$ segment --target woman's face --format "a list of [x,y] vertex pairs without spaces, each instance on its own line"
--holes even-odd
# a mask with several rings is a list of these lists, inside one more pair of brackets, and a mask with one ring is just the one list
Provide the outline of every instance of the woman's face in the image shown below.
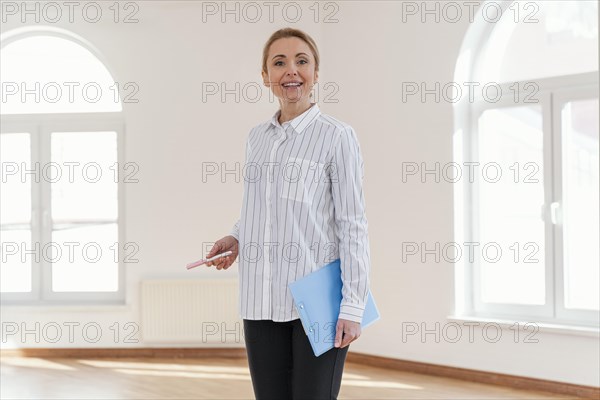
[[[318,72],[315,71],[315,63],[314,58],[309,46],[302,40],[296,37],[289,37],[276,40],[271,44],[267,61],[267,75],[263,70],[262,74],[265,85],[270,88],[276,97],[282,102],[292,103],[301,102],[310,103],[309,94],[318,78]],[[290,81],[296,83],[295,85],[289,85]]]

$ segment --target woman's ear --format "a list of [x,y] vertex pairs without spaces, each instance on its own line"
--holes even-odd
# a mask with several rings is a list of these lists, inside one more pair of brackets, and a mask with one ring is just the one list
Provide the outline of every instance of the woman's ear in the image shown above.
[[261,71],[262,76],[264,85],[268,87],[270,87],[270,83],[268,77],[268,75],[263,71]]

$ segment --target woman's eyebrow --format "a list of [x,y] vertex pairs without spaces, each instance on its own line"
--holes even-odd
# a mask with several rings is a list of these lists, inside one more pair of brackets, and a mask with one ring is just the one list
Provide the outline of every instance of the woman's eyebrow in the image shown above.
[[[276,55],[272,58],[274,59],[278,57],[281,57],[286,58],[286,56],[282,54],[278,54],[280,55]],[[297,57],[301,55],[304,55],[308,57],[309,56],[305,53],[297,53],[296,56]]]

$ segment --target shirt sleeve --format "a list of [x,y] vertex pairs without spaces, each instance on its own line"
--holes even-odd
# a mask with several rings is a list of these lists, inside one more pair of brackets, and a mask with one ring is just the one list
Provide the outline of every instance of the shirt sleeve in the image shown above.
[[363,191],[364,165],[358,140],[354,129],[349,126],[342,131],[336,143],[333,153],[331,176],[331,185],[334,204],[335,223],[341,264],[342,288],[342,297],[339,318],[350,320],[361,323],[369,292],[370,252],[369,248],[368,227],[365,209],[365,201]]
[[239,227],[240,221],[238,218],[238,220],[234,225],[231,231],[230,230],[230,235],[236,238],[237,239],[239,243]]
[[[252,131],[248,134],[248,136],[246,141],[245,158],[245,163],[249,163],[248,162],[250,158],[251,150],[250,139]],[[241,219],[238,219],[235,223],[231,230],[229,234],[234,237],[239,241],[239,231],[240,223]],[[245,181],[244,179],[244,183],[245,185]]]

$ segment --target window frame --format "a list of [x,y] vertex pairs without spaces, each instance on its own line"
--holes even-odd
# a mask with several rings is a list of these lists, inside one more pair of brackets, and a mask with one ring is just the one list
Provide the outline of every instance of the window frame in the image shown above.
[[[117,136],[117,157],[119,168],[119,178],[117,183],[118,197],[118,214],[117,218],[119,254],[118,271],[118,290],[114,292],[55,292],[51,291],[52,277],[51,263],[40,257],[39,262],[32,261],[32,291],[24,293],[0,293],[0,300],[3,305],[58,305],[85,304],[89,305],[108,304],[125,304],[125,263],[123,259],[123,252],[126,236],[125,213],[126,186],[121,176],[121,169],[125,161],[125,123],[121,113],[82,113],[80,114],[25,114],[1,116],[1,125],[0,134],[25,132],[30,134],[31,152],[31,163],[39,162],[41,166],[50,162],[50,140],[52,132],[84,132],[115,131]],[[51,183],[41,179],[38,185],[32,179],[30,183],[32,187],[32,215],[31,220],[32,244],[40,242],[40,248],[51,240],[52,226],[50,187]]]
[[[553,307],[551,317],[537,315],[526,309],[517,310],[508,308],[475,310],[474,267],[465,257],[454,264],[455,290],[454,314],[451,319],[462,318],[485,321],[498,319],[524,321],[529,318],[541,323],[548,322],[548,326],[564,325],[574,329],[593,329],[595,333],[599,331],[598,313],[594,311],[564,310],[564,293],[563,276],[556,280],[557,269],[555,261],[561,263],[560,271],[562,275],[562,231],[558,232],[552,225],[552,236],[545,235],[545,240],[560,244],[561,248],[546,246],[547,261],[552,262],[551,274],[546,274],[546,295],[552,294],[551,302],[545,302]],[[562,158],[560,142],[560,113],[556,112],[558,102],[564,100],[561,96],[569,94],[574,99],[589,90],[598,93],[598,70],[592,72],[525,80],[529,82],[536,82],[539,88],[538,97],[542,103],[544,140],[547,140],[549,131],[551,151],[544,151],[543,160],[550,167],[544,169],[544,185],[551,185],[551,192],[546,187],[544,192],[545,203],[544,218],[548,221],[548,198],[559,198],[561,181],[555,181],[556,174],[563,174],[552,161]],[[459,164],[473,160],[474,128],[485,105],[480,97],[473,102],[462,95],[454,105],[453,160]],[[475,68],[484,48],[496,25],[482,17],[481,13],[477,13],[465,36],[455,64],[454,82],[473,82]],[[453,186],[454,214],[454,238],[459,243],[463,243],[473,237],[473,218],[478,214],[473,205],[473,186],[463,179]],[[514,1],[498,3],[504,13]],[[504,93],[510,93],[510,87],[514,82],[501,85]],[[508,104],[500,102],[488,108],[494,108]],[[550,228],[547,222],[545,232]],[[510,106],[518,105],[510,101]],[[547,283],[551,277],[551,285]]]
[[[564,296],[563,234],[561,225],[552,223],[550,219],[550,205],[554,202],[562,202],[561,136],[562,130],[562,105],[572,101],[598,97],[598,72],[586,73],[500,84],[503,95],[496,103],[487,102],[479,96],[469,105],[462,108],[464,125],[458,124],[462,134],[460,147],[467,161],[478,162],[478,120],[485,111],[499,108],[535,105],[536,103],[514,102],[515,91],[510,89],[516,82],[518,88],[523,88],[526,83],[535,83],[539,89],[536,95],[542,110],[544,177],[544,195],[545,203],[542,210],[545,229],[545,305],[516,305],[505,303],[485,303],[481,301],[481,289],[479,285],[480,267],[476,260],[473,264],[466,262],[457,277],[464,280],[465,296],[460,301],[462,305],[462,312],[456,312],[465,316],[489,318],[507,318],[569,325],[598,327],[600,323],[597,312],[590,310],[573,310],[564,308]],[[464,230],[461,235],[465,241],[477,242],[478,205],[475,200],[478,188],[475,182],[456,189],[461,191],[465,202],[464,207],[457,215],[458,219],[462,214]],[[528,92],[518,92],[520,100]]]
[[[0,302],[4,305],[28,306],[61,305],[71,305],[75,304],[94,305],[124,304],[126,298],[124,248],[126,241],[125,212],[126,186],[122,178],[122,168],[126,160],[125,136],[126,130],[123,101],[120,96],[121,111],[109,112],[12,114],[0,115],[0,134],[18,132],[29,132],[31,140],[31,161],[43,163],[50,161],[50,136],[52,132],[79,132],[114,131],[117,135],[117,161],[119,166],[118,193],[118,214],[117,218],[119,250],[118,287],[117,292],[61,292],[55,293],[51,291],[51,269],[41,256],[39,263],[32,262],[32,291],[27,293],[0,293]],[[75,33],[62,28],[45,26],[26,26],[3,32],[0,36],[0,49],[14,42],[36,36],[49,36],[71,41],[88,50],[108,71],[115,82],[120,81],[117,72],[101,51],[89,41]],[[32,209],[31,220],[32,244],[39,242],[41,246],[50,240],[52,231],[50,208],[50,183],[40,180],[41,185],[32,184]]]
[[[562,114],[564,105],[572,101],[592,99],[600,97],[600,90],[598,82],[598,75],[595,73],[596,83],[577,87],[569,87],[558,89],[553,93],[552,98],[553,144],[560,144],[553,146],[554,169],[555,171],[554,178],[556,183],[553,195],[557,202],[561,205],[560,212],[562,213],[563,198],[562,193],[563,188],[562,181],[563,174],[562,165],[562,153],[563,149],[562,144],[562,135],[563,123]],[[600,313],[592,310],[572,309],[568,309],[564,306],[566,297],[564,279],[564,254],[563,227],[562,222],[554,226],[555,244],[556,275],[561,278],[555,282],[556,297],[555,301],[556,318],[560,320],[579,322],[580,321],[586,321],[592,325],[596,326],[600,326]]]
[[[547,261],[544,267],[546,280],[545,285],[545,305],[512,305],[508,303],[486,303],[480,300],[482,291],[479,284],[481,273],[480,257],[476,257],[470,269],[473,293],[472,306],[473,315],[485,317],[498,317],[505,318],[509,317],[534,318],[551,318],[552,310],[549,300],[554,293],[548,291],[551,275],[551,266]],[[550,136],[550,127],[544,111],[548,109],[549,99],[548,94],[538,92],[539,103],[515,103],[513,98],[514,92],[508,93],[503,89],[503,95],[498,102],[488,103],[480,99],[473,104],[469,130],[470,139],[466,142],[470,143],[469,160],[479,162],[478,146],[479,130],[479,119],[486,111],[504,108],[522,107],[540,105],[542,116],[542,127],[543,147]],[[473,181],[468,189],[469,208],[474,211],[467,218],[466,225],[468,229],[466,233],[466,241],[480,243],[477,227],[478,227],[479,204],[476,200],[479,189],[478,180]],[[544,237],[545,261],[552,259],[548,252],[551,247],[548,222],[544,219]],[[547,185],[552,181],[548,179],[548,168],[543,167],[544,196],[546,205],[549,197]],[[543,155],[544,165],[549,165],[546,150]]]

